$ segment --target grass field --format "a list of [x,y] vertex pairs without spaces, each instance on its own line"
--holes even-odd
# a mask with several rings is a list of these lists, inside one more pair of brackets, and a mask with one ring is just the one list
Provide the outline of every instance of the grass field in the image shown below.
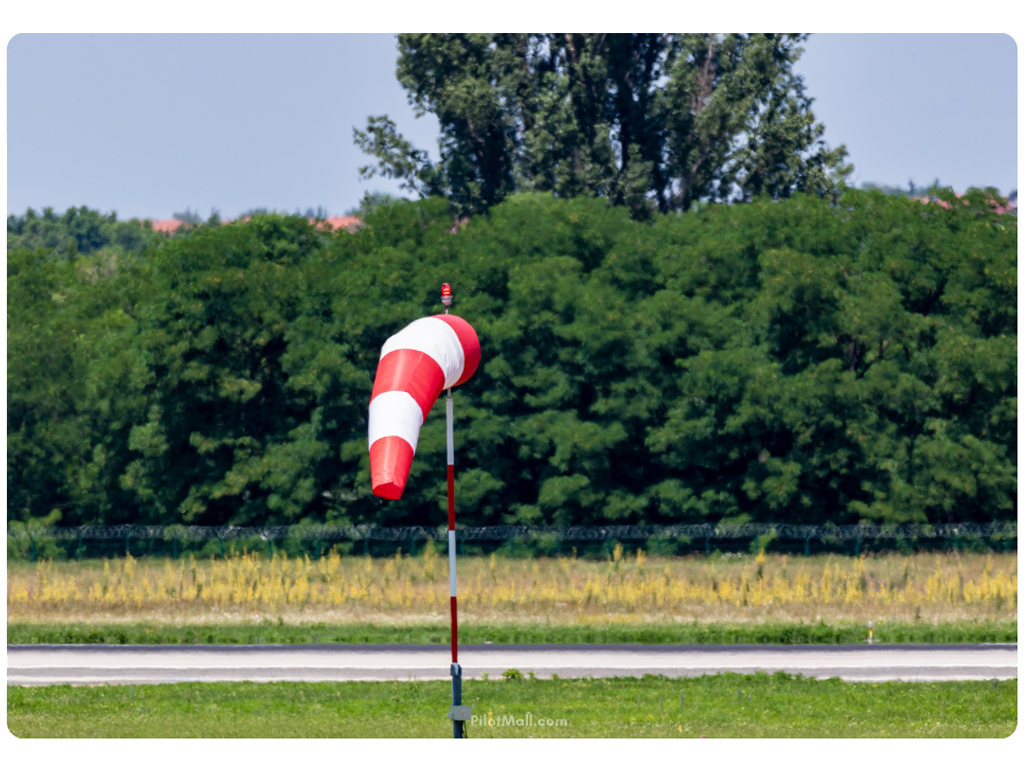
[[[655,677],[606,679],[465,681],[464,698],[480,721],[468,727],[469,738],[606,737],[898,737],[1003,738],[1015,731],[1017,720],[1017,681],[937,683],[849,683],[764,673],[752,675],[725,674],[685,679]],[[8,688],[8,729],[18,737],[451,737],[451,723],[446,719],[451,686],[446,682],[348,683],[222,683],[132,686]]]
[[[465,626],[643,626],[680,624],[861,625],[873,620],[882,632],[885,625],[999,625],[1017,621],[1017,554],[941,554],[794,557],[761,553],[756,557],[650,558],[641,551],[627,559],[619,546],[605,562],[566,557],[519,560],[496,557],[462,557],[459,562],[459,610]],[[7,620],[13,624],[64,625],[252,625],[267,621],[289,624],[443,626],[448,612],[447,564],[430,545],[421,555],[384,558],[326,556],[322,559],[240,556],[219,560],[126,559],[8,565]]]
[[[233,644],[238,645],[320,643],[364,644],[444,644],[450,641],[449,623],[419,624],[369,624],[347,623],[332,625],[317,623],[288,624],[265,621],[261,623],[216,625],[132,624],[64,624],[8,623],[7,642],[11,644]],[[468,624],[463,621],[459,634],[462,644],[617,643],[664,644],[849,644],[866,642],[867,626],[845,622],[834,624],[719,623],[595,624]],[[873,640],[877,643],[974,643],[1018,641],[1016,621],[993,623],[876,623]]]

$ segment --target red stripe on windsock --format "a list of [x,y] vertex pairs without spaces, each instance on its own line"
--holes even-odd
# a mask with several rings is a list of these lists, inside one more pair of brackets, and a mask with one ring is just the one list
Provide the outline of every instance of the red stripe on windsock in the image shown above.
[[399,349],[385,355],[379,362],[370,402],[379,394],[390,391],[403,391],[409,393],[420,407],[425,419],[442,391],[445,379],[442,369],[433,358],[422,352],[409,349]]
[[465,360],[462,375],[453,386],[461,385],[470,379],[475,372],[481,360],[481,349],[479,340],[476,333],[470,324],[460,317],[452,315],[436,315],[435,317],[447,323],[455,332],[463,349]]
[[370,448],[371,479],[373,495],[395,501],[401,497],[405,487],[413,457],[413,447],[403,438],[396,436],[388,436],[376,440]]

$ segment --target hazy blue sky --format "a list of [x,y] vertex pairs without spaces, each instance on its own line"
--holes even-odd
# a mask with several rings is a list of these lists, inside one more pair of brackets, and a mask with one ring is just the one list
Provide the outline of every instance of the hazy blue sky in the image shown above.
[[[189,206],[205,215],[215,206],[227,218],[258,205],[291,211],[320,206],[337,215],[356,203],[366,189],[398,190],[388,181],[360,182],[356,168],[366,160],[352,144],[352,126],[363,126],[367,115],[389,113],[412,143],[436,153],[437,124],[431,115],[416,119],[394,76],[396,49],[393,35],[340,35],[18,35],[8,44],[8,213],[22,213],[28,207],[84,205],[129,216],[164,218]],[[811,36],[799,66],[830,144],[847,143],[858,182],[927,184],[936,178],[960,191],[969,186],[997,186],[1004,194],[1017,187],[1017,70],[1015,41],[1006,35],[952,35],[853,34]]]
[[845,143],[855,166],[854,180],[906,185],[910,178],[918,185],[928,185],[936,178],[960,192],[970,186],[994,186],[1006,194],[1017,187],[1017,45],[1008,34],[830,34],[810,36],[797,69],[804,77],[808,93],[815,98],[814,112],[826,127],[825,137],[831,145]]

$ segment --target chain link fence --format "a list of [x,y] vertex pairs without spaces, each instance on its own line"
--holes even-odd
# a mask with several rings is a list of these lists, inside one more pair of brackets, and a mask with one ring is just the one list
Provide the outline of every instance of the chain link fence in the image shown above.
[[[866,550],[912,551],[941,549],[1015,551],[1018,525],[1007,523],[950,523],[934,525],[813,525],[754,523],[736,525],[714,524],[573,526],[562,527],[511,525],[457,528],[461,554],[482,554],[498,550],[510,556],[559,555],[573,548],[579,555],[607,556],[617,544],[630,551],[643,547],[649,554],[674,555],[700,552],[742,552],[765,547],[808,555],[825,551],[857,555]],[[378,556],[391,555],[400,550],[413,555],[428,541],[447,547],[446,527],[354,525],[232,526],[156,526],[134,525],[65,527],[31,527],[16,523],[8,523],[8,558],[15,559],[105,557],[129,554],[179,557],[187,552],[197,556],[226,556],[243,552],[281,553],[318,557],[336,547],[338,552]]]

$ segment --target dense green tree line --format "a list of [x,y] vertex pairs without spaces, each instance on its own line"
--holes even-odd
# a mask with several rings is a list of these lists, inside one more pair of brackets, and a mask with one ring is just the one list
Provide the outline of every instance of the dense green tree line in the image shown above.
[[1016,516],[1016,218],[992,213],[986,193],[974,191],[945,208],[875,192],[846,191],[837,203],[809,195],[634,220],[628,210],[594,198],[559,199],[540,193],[519,194],[455,229],[448,201],[438,198],[379,206],[357,234],[318,232],[301,217],[261,215],[246,223],[197,227],[180,238],[160,240],[140,258],[78,255],[60,260],[44,249],[8,251],[8,518],[41,517],[59,508],[63,522],[257,523],[314,520],[434,525],[442,520],[445,494],[443,402],[425,423],[405,498],[387,503],[370,495],[366,437],[367,405],[380,348],[386,338],[415,318],[439,312],[439,283],[453,283],[456,312],[475,325],[483,345],[483,361],[475,378],[455,392],[459,516],[465,524],[713,521],[744,516],[755,521],[811,522],[993,520]]

